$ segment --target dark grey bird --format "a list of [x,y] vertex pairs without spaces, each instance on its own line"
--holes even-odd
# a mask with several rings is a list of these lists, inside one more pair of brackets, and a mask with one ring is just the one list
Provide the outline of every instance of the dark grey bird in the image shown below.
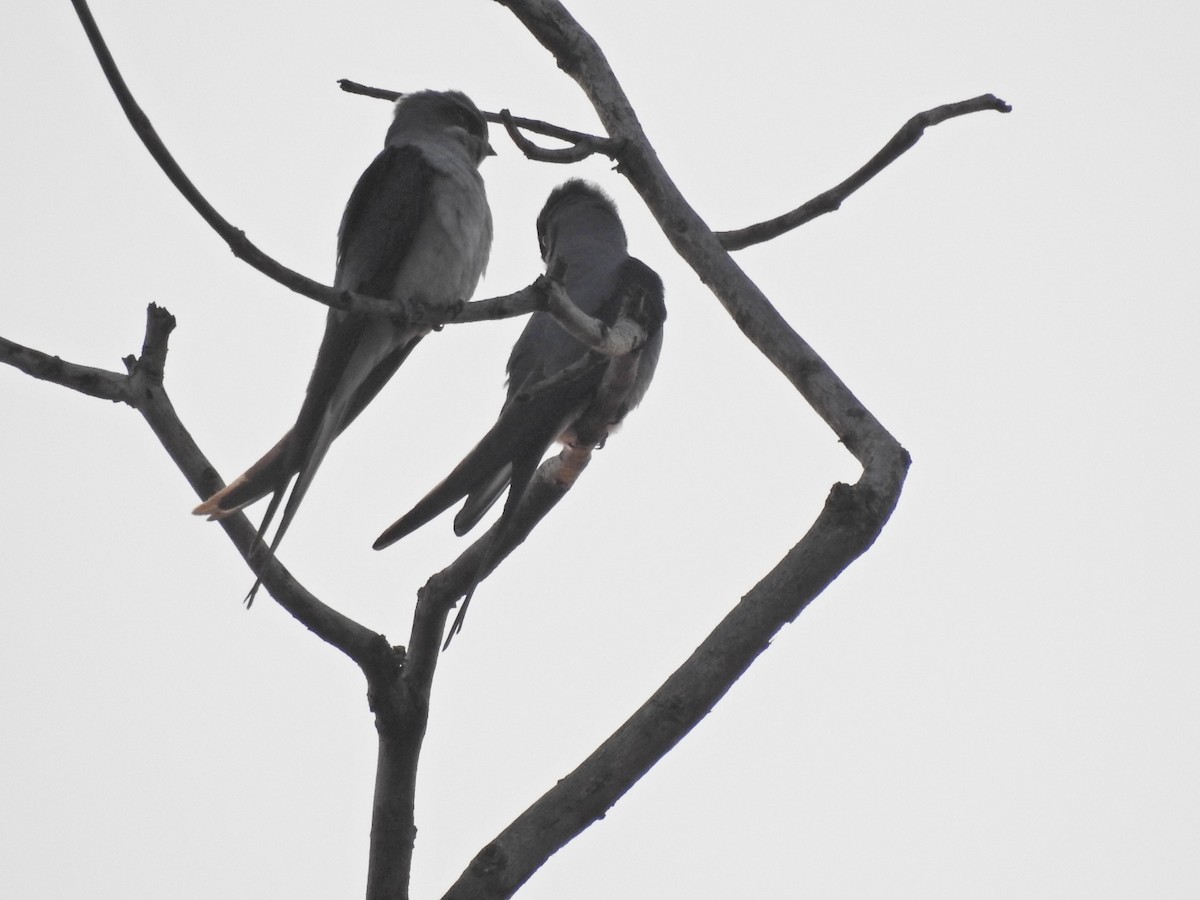
[[[655,370],[662,343],[661,325],[666,316],[661,278],[644,263],[628,254],[626,234],[613,201],[594,184],[572,179],[553,189],[537,219],[537,235],[548,273],[560,273],[567,294],[579,309],[611,326],[630,302],[642,309],[648,325],[646,342],[628,357],[586,359],[589,349],[565,331],[548,312],[535,312],[515,344],[507,365],[507,398],[495,424],[453,471],[411,510],[381,534],[373,546],[380,550],[414,531],[465,497],[466,501],[454,520],[454,532],[461,536],[474,527],[508,486],[509,492],[489,548],[501,541],[542,459],[555,441],[570,445],[581,441],[575,427],[586,421],[588,446],[597,446],[643,398]],[[474,587],[472,583],[449,635],[459,631]],[[484,554],[476,582],[490,562],[490,550]]]
[[[385,145],[359,179],[349,199],[339,230],[334,287],[375,297],[412,300],[448,307],[469,299],[485,269],[492,240],[491,216],[479,167],[486,156],[495,154],[488,141],[487,123],[475,104],[459,91],[424,91],[403,96],[396,104]],[[273,495],[258,532],[261,540],[287,492],[288,483],[296,476],[270,547],[277,549],[332,442],[370,403],[430,328],[424,325],[398,325],[387,319],[331,309],[299,415],[293,428],[255,464],[196,508],[194,513],[220,519],[269,494]],[[250,604],[257,588],[257,581],[246,599]]]

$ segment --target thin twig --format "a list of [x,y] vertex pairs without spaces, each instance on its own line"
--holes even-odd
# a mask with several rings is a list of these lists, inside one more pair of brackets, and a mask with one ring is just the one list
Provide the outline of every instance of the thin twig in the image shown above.
[[[508,116],[518,128],[573,144],[607,144],[609,139],[529,118]],[[365,86],[348,79],[342,79],[337,83],[346,92],[392,101],[399,99],[404,94],[393,90]],[[499,113],[481,111],[487,121],[503,125],[507,109]]]
[[502,109],[499,115],[509,137],[527,158],[535,161],[558,164],[566,164],[579,162],[596,153],[601,153],[615,160],[618,156],[622,145],[618,142],[607,139],[589,136],[563,148],[542,148],[524,136],[520,131],[516,122],[507,109]]
[[343,301],[342,294],[282,265],[264,253],[247,238],[245,234],[223,218],[194,185],[171,155],[155,131],[148,118],[132,96],[102,36],[85,0],[71,0],[105,75],[129,122],[152,156],[177,189],[227,244],[235,255],[269,277],[296,292],[330,306],[338,307]]
[[824,214],[838,210],[846,199],[918,142],[927,128],[952,118],[980,111],[991,110],[1006,113],[1011,111],[1010,105],[989,93],[969,100],[943,105],[913,116],[871,160],[843,182],[808,201],[795,209],[773,219],[735,230],[717,232],[717,236],[726,250],[734,251],[775,238]]

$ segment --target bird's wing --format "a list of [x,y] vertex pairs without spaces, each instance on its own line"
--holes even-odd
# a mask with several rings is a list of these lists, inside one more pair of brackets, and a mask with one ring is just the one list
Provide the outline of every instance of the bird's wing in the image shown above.
[[[245,474],[197,508],[196,512],[217,517],[268,493],[273,494],[257,533],[261,541],[281,504],[293,472],[297,476],[271,544],[272,552],[278,547],[334,438],[359,414],[393,374],[425,332],[424,328],[411,328],[332,308],[297,420],[290,432]],[[380,152],[358,180],[346,208],[338,233],[338,262],[335,287],[388,298],[432,207],[438,174],[417,147],[392,144]],[[257,579],[246,599],[251,603],[259,585]]]
[[[356,397],[364,405],[382,386],[424,333],[356,314],[332,309],[294,431],[291,465],[298,474],[271,545],[273,550],[287,529],[331,443],[349,421]],[[388,297],[418,234],[429,215],[438,176],[418,148],[403,145],[385,147],[359,179],[349,201],[339,231],[339,253],[336,286],[378,297]]]
[[428,216],[433,202],[436,178],[441,177],[418,147],[410,144],[386,146],[361,175],[350,196],[338,231],[338,265],[335,285],[339,287],[378,297],[388,296],[418,232]]

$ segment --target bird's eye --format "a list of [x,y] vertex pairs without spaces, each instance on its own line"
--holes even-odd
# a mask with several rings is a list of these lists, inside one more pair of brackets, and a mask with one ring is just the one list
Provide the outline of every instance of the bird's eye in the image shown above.
[[456,105],[448,109],[448,119],[452,125],[467,128],[467,116],[464,109]]
[[453,112],[452,119],[453,123],[463,128],[468,132],[476,136],[482,137],[484,132],[480,124],[480,118],[468,110],[462,107],[455,107]]

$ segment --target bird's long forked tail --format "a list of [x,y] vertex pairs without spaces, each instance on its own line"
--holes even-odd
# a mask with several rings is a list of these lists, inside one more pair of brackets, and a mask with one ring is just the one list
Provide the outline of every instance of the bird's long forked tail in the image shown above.
[[[395,373],[421,339],[422,334],[414,334],[385,354],[381,360],[363,374],[348,398],[334,403],[338,382],[333,380],[346,369],[358,340],[345,340],[329,348],[323,347],[296,424],[272,449],[240,476],[195,508],[194,514],[207,516],[211,520],[221,519],[270,494],[271,499],[255,537],[249,558],[252,565],[265,546],[266,534],[286,495],[287,500],[282,519],[270,545],[270,553],[275,553],[330,446],[372,401]],[[261,584],[261,576],[257,577],[243,601],[250,607]],[[294,474],[296,479],[289,495],[288,488]]]
[[[399,540],[448,509],[464,497],[471,495],[481,482],[498,488],[467,527],[473,527],[507,484],[508,494],[500,517],[484,537],[481,554],[463,596],[463,600],[451,629],[443,645],[444,651],[455,634],[461,631],[467,607],[476,589],[492,568],[497,552],[504,550],[513,518],[540,463],[545,449],[554,439],[553,428],[546,429],[546,434],[520,435],[519,452],[513,453],[511,429],[495,426],[455,469],[408,513],[382,533],[374,544],[374,549],[381,549]],[[496,458],[518,457],[497,467]],[[459,529],[456,517],[456,532],[461,536],[468,528]]]
[[292,428],[265,454],[247,470],[194,508],[193,515],[204,516],[210,521],[218,521],[225,518],[278,489],[281,481],[291,480],[286,467],[294,433]]
[[589,362],[516,391],[516,401],[508,403],[491,429],[446,478],[408,512],[382,533],[372,546],[379,550],[403,538],[465,497],[469,498],[455,520],[455,533],[461,536],[478,522],[508,485],[508,493],[500,518],[485,537],[484,547],[443,650],[461,629],[466,610],[476,589],[492,568],[498,554],[506,550],[513,519],[547,450],[581,411],[600,376],[601,362]]
[[[335,409],[324,409],[310,440],[298,444],[303,449],[303,455],[296,466],[297,474],[289,493],[286,483],[278,487],[275,491],[258,530],[251,554],[252,561],[256,553],[264,544],[266,532],[286,493],[287,501],[279,524],[269,546],[270,553],[274,555],[284,535],[287,531],[315,475],[331,445],[342,429],[344,410]],[[243,602],[248,608],[252,605],[262,581],[261,574],[256,572],[256,579]]]
[[[295,446],[294,428],[242,475],[197,506],[192,514],[206,516],[210,522],[227,518],[270,493],[271,498],[250,548],[248,558],[253,567],[265,544],[265,535],[285,496],[295,468],[289,460]],[[298,502],[291,499],[288,504],[289,511],[271,543],[270,551],[274,553]],[[261,583],[261,576],[256,574],[256,579],[243,601],[248,608],[252,605]]]
[[525,464],[530,478],[549,447],[578,413],[577,405],[588,395],[598,377],[598,366],[580,366],[578,370],[538,382],[517,391],[517,401],[506,404],[498,419],[484,436],[447,476],[411,509],[381,533],[372,548],[381,551],[429,522],[463,498],[469,499],[455,519],[455,533],[460,537],[476,525],[512,479],[511,473]]
[[505,542],[511,536],[510,527],[541,461],[540,454],[513,462],[509,491],[501,516],[485,538],[485,545],[455,618],[443,644],[442,651],[447,650],[454,636],[461,632],[469,604],[476,589],[492,568],[497,553],[506,549]]

